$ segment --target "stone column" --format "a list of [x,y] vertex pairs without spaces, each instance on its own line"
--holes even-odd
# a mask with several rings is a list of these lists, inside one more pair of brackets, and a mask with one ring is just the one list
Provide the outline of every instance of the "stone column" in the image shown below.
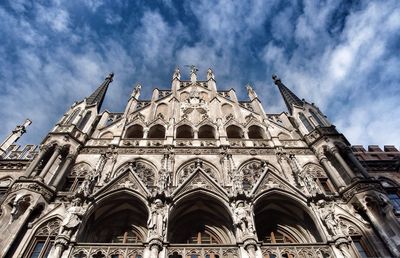
[[44,178],[58,156],[60,154],[61,148],[60,146],[56,146],[52,155],[43,169],[40,174],[39,177],[43,179]]
[[68,154],[65,161],[63,165],[59,171],[55,179],[52,184],[53,186],[57,188],[62,180],[65,176],[65,174],[68,168],[74,159],[75,157],[76,156],[72,154]]
[[343,180],[339,174],[335,169],[331,167],[326,156],[322,153],[317,153],[317,158],[318,158],[320,162],[328,173],[331,179],[335,185],[339,190],[343,189],[345,186],[345,184]]
[[352,180],[353,179],[356,177],[356,176],[352,170],[345,161],[340,154],[338,149],[335,147],[333,147],[328,150],[331,152],[341,165],[346,171]]
[[345,149],[344,149],[346,157],[356,166],[359,171],[365,178],[369,178],[368,172],[366,170],[362,165],[358,159],[355,156],[350,147],[345,147]]
[[149,128],[144,128],[143,131],[143,139],[145,139],[149,136],[148,135]]
[[244,242],[244,249],[248,252],[249,258],[255,258],[256,256],[257,243],[255,239],[246,239]]
[[47,152],[50,148],[47,146],[43,146],[40,150],[38,155],[32,162],[27,169],[25,173],[26,178],[27,177],[31,176],[32,173],[37,166],[43,158]]
[[162,249],[162,241],[158,239],[151,239],[149,243],[150,254],[150,258],[158,258],[159,253]]
[[194,139],[198,139],[198,130],[196,129],[194,130],[193,131],[194,135]]

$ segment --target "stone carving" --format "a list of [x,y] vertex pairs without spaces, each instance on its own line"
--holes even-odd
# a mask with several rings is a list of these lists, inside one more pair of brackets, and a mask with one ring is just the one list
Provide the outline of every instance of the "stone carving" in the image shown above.
[[168,207],[165,205],[163,203],[160,199],[155,199],[151,205],[151,212],[149,216],[149,218],[147,222],[148,230],[148,236],[149,240],[153,238],[159,238],[163,239],[165,237],[167,221],[167,213]]
[[340,221],[335,212],[333,203],[327,204],[325,201],[321,200],[318,204],[318,210],[321,218],[323,222],[329,233],[332,237],[343,236],[344,234],[340,224]]
[[251,190],[252,187],[256,184],[263,172],[263,169],[262,162],[258,161],[252,161],[244,166],[241,170],[243,174],[243,187],[245,191]]
[[183,168],[177,174],[177,183],[179,184],[181,183],[190,175],[197,169],[195,168],[200,168],[208,175],[215,180],[218,181],[217,178],[218,178],[214,170],[207,164],[203,162],[199,159],[196,160],[187,165]]
[[239,172],[237,169],[233,169],[233,178],[232,193],[235,195],[244,194],[244,188],[243,184],[244,178],[243,170],[239,170]]
[[173,79],[177,78],[179,81],[181,77],[180,78],[181,74],[180,76],[180,69],[177,67],[174,72],[173,77]]
[[207,80],[214,79],[214,74],[211,68],[208,68],[207,73]]
[[67,210],[66,216],[64,218],[62,222],[60,227],[59,234],[70,239],[71,237],[76,231],[78,227],[82,220],[82,216],[83,216],[86,210],[86,208],[82,206],[83,204],[82,199],[78,197],[76,197],[71,201],[71,205]]
[[305,187],[311,196],[314,196],[318,194],[321,194],[322,192],[320,188],[317,184],[314,177],[309,172],[308,170],[304,169],[302,170],[300,170],[297,176],[299,183],[301,186]]
[[170,184],[170,173],[164,168],[160,170],[159,175],[158,189],[159,193],[161,193],[167,190]]
[[239,199],[234,206],[233,217],[233,223],[235,227],[238,239],[244,240],[243,239],[247,236],[254,236],[255,231],[254,226],[253,219],[254,215],[252,209],[250,205],[245,203],[245,201],[240,200]]
[[28,195],[22,195],[24,196],[17,195],[12,201],[10,204],[12,208],[11,213],[10,211],[11,216],[11,220],[10,223],[18,219],[27,209],[30,205],[31,201],[31,197]]

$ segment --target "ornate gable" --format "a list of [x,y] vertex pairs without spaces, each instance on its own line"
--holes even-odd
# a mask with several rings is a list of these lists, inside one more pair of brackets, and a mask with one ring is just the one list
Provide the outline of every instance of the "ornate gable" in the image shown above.
[[151,194],[150,193],[146,186],[133,170],[133,169],[129,167],[126,171],[122,173],[100,189],[100,190],[95,193],[95,197],[103,194],[109,192],[120,189],[129,189],[137,192],[143,196],[148,196]]
[[201,168],[197,167],[193,173],[173,192],[172,196],[177,196],[182,195],[187,192],[198,189],[201,189],[212,192],[217,193],[219,196],[227,198],[227,194],[225,190],[212,178]]
[[304,193],[303,193],[289,183],[287,183],[287,180],[283,178],[270,169],[266,169],[257,184],[255,184],[251,192],[251,194],[256,195],[256,196],[264,192],[269,190],[278,189],[291,192],[292,193],[297,195],[299,194],[304,197],[305,197]]

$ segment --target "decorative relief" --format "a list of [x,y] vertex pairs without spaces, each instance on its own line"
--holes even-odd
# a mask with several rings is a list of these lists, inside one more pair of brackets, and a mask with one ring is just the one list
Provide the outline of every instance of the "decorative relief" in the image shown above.
[[243,173],[243,187],[245,191],[251,190],[251,189],[258,181],[264,170],[264,168],[261,161],[253,161],[244,165],[241,169]]
[[39,236],[47,237],[48,236],[56,236],[58,233],[60,228],[61,220],[59,219],[53,219],[48,221],[37,230],[36,235]]
[[194,161],[182,168],[177,174],[177,184],[181,184],[182,182],[186,180],[186,178],[194,172],[196,168],[200,167],[202,170],[212,178],[217,181],[218,181],[218,178],[214,170],[207,164],[202,162],[202,160],[197,160],[195,161]]
[[46,200],[50,200],[52,198],[53,194],[53,192],[47,189],[47,186],[43,185],[40,183],[36,181],[30,181],[22,182],[21,181],[14,183],[14,184],[11,189],[11,192],[13,192],[17,191],[21,189],[24,189],[35,192],[43,196]]

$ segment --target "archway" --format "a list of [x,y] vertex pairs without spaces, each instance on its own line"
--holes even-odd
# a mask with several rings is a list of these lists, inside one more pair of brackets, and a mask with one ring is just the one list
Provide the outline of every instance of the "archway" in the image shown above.
[[227,137],[230,138],[238,138],[236,139],[244,138],[243,135],[243,131],[240,127],[233,125],[231,125],[226,128]]
[[230,213],[222,203],[223,201],[204,193],[196,192],[187,196],[176,204],[176,207],[171,211],[169,225],[168,240],[170,243],[191,244],[234,244],[233,225]]
[[147,138],[165,138],[165,127],[161,125],[157,124],[159,125],[155,125],[150,128],[148,134]]
[[267,244],[296,243],[313,243],[322,241],[321,237],[313,220],[310,215],[301,204],[285,195],[279,193],[275,193],[270,195],[265,195],[259,199],[257,201],[254,208],[256,229],[259,240]]
[[110,243],[131,244],[145,242],[147,235],[147,228],[148,210],[145,205],[140,199],[133,195],[125,193],[120,193],[110,196],[101,202],[95,210],[91,213],[82,230],[79,239],[80,242],[100,243]]
[[191,126],[187,125],[180,125],[176,130],[176,138],[193,138],[194,136],[193,130]]
[[265,138],[264,135],[265,134],[263,129],[259,126],[255,125],[253,125],[248,128],[248,135],[249,139],[263,139]]
[[203,138],[214,139],[215,137],[215,131],[214,127],[213,127],[209,125],[204,125],[199,128],[198,137],[199,138]]
[[125,137],[126,138],[143,138],[143,127],[140,125],[137,124],[130,126],[127,130]]

